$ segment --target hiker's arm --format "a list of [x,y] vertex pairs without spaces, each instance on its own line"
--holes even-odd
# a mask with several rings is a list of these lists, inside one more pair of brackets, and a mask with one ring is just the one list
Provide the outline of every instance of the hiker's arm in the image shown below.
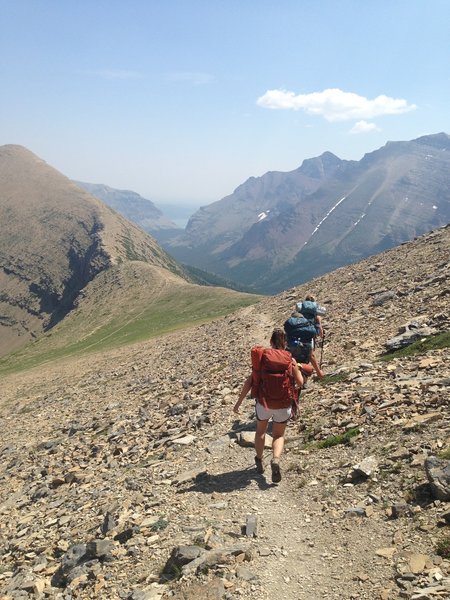
[[240,406],[250,390],[252,385],[252,375],[249,375],[244,384],[240,393],[239,398],[234,407],[233,410],[238,415]]
[[321,316],[317,316],[316,318],[318,326],[319,334],[319,335],[322,339],[324,335]]
[[324,377],[324,374],[317,362],[317,360],[314,351],[311,352],[310,360],[311,364],[316,372],[318,377],[320,378],[320,379]]
[[295,360],[293,362],[293,372],[294,378],[299,388],[301,388],[302,387],[304,382],[303,377],[299,368]]

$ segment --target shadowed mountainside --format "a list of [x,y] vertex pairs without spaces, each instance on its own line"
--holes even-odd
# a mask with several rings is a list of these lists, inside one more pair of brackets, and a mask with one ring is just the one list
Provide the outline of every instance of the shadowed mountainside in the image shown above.
[[[180,266],[161,249],[152,237],[79,187],[25,148],[8,144],[0,148],[0,221],[2,225],[0,244],[0,356],[19,348],[45,331],[49,331],[73,309],[82,290],[100,274],[114,267],[125,272],[136,261],[156,268],[144,288],[149,298],[153,298],[153,287],[159,288],[157,272],[165,282],[172,275],[177,277],[178,286],[187,285],[188,277]],[[132,289],[137,290],[147,279],[136,276],[127,280]],[[198,286],[198,296],[206,298],[217,293]],[[120,322],[121,316],[111,305],[110,320]],[[104,290],[97,288],[98,298],[103,300]],[[234,297],[239,305],[239,294]],[[221,309],[217,306],[218,314],[222,314]]]

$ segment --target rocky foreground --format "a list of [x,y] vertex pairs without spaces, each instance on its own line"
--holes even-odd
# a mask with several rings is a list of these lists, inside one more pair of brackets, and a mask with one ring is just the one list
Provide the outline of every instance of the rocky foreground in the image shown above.
[[[450,328],[450,231],[448,227],[373,258],[338,271],[206,325],[105,354],[56,364],[3,379],[0,411],[2,426],[0,481],[0,599],[67,599],[88,598],[135,600],[243,598],[264,599],[277,595],[290,600],[355,599],[389,599],[431,600],[450,597],[450,491],[449,426],[450,348],[430,351],[419,356],[379,361],[389,339],[391,347]],[[267,340],[274,325],[281,325],[308,289],[327,305],[326,340],[323,357],[326,373],[334,375],[328,383],[309,382],[301,397],[301,418],[289,426],[280,486],[255,472],[251,442],[253,426],[252,402],[248,400],[240,420],[231,411],[249,367],[249,347]],[[346,435],[347,444],[331,445]]]

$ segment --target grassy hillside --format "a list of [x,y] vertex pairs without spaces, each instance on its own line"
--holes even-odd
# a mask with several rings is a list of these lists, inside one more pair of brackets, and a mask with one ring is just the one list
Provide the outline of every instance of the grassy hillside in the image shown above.
[[91,352],[98,352],[144,340],[159,335],[208,321],[258,301],[260,296],[238,293],[228,289],[190,284],[164,269],[140,262],[132,262],[116,266],[100,274],[85,289],[76,309],[54,328],[22,349],[0,360],[0,374],[15,372],[45,364],[68,357],[81,355]]
[[0,222],[2,226],[0,240],[0,357],[22,347],[58,323],[72,310],[73,303],[82,289],[101,272],[116,264],[137,260],[164,268],[183,277],[185,272],[159,246],[152,237],[82,189],[31,152],[19,145],[0,146]]

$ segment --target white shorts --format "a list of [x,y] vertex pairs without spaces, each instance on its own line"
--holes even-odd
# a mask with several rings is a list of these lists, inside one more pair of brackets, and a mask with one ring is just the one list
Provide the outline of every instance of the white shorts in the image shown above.
[[292,408],[291,407],[275,409],[267,408],[267,409],[259,403],[256,403],[255,411],[257,420],[261,421],[268,420],[272,417],[273,422],[280,423],[284,423],[288,421],[291,416],[292,412]]

